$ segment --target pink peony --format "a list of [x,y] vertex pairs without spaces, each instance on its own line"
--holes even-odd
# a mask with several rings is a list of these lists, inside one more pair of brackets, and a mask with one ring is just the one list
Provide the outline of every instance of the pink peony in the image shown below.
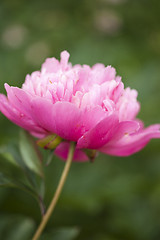
[[140,108],[140,104],[137,100],[137,91],[129,88],[125,89],[120,77],[116,75],[115,69],[110,66],[105,67],[103,64],[96,64],[92,67],[85,65],[77,65],[73,66],[68,62],[69,56],[69,52],[63,51],[61,54],[61,61],[54,58],[48,58],[42,66],[41,71],[34,72],[30,75],[26,75],[26,79],[21,89],[16,87],[10,87],[7,83],[5,86],[7,93],[7,97],[0,93],[0,110],[6,117],[19,126],[27,130],[34,136],[40,139],[52,134],[54,134],[64,140],[55,148],[55,154],[65,159],[68,153],[69,141],[76,141],[76,150],[74,156],[74,160],[78,160],[83,161],[88,160],[87,151],[92,154],[96,150],[107,154],[119,156],[128,156],[140,150],[148,143],[151,138],[160,138],[160,124],[153,125],[145,129],[142,122],[136,118]]

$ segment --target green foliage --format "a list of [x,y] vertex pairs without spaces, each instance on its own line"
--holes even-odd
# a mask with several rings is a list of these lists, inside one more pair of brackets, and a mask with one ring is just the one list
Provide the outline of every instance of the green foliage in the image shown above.
[[[4,187],[15,188],[22,190],[29,194],[36,199],[39,204],[42,215],[45,207],[43,202],[44,190],[45,192],[44,186],[42,162],[41,156],[38,150],[35,146],[34,142],[32,138],[29,134],[24,131],[20,131],[19,147],[15,144],[4,145],[0,147],[0,156],[3,156],[2,161],[3,163],[1,168],[0,177],[0,187]],[[8,169],[13,169],[13,173],[19,172],[17,176],[9,173]],[[37,177],[40,176],[41,178]]]
[[20,134],[20,142],[19,140],[20,151],[24,162],[28,168],[38,174],[42,177],[43,177],[42,163],[41,162],[40,155],[36,146],[36,144],[28,133],[24,131],[21,131]]
[[36,192],[33,191],[32,188],[31,188],[23,183],[15,180],[15,179],[2,173],[0,173],[0,187],[18,188],[19,189],[24,191],[32,195],[32,196],[37,198]]

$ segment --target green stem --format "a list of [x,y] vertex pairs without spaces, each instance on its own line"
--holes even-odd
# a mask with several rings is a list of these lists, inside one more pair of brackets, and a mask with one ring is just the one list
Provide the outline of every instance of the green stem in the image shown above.
[[63,171],[58,185],[55,193],[47,211],[43,217],[41,222],[35,234],[32,239],[33,240],[38,240],[42,233],[55,207],[58,200],[63,187],[67,176],[70,168],[73,157],[74,152],[75,148],[75,143],[71,141],[70,146],[68,157]]

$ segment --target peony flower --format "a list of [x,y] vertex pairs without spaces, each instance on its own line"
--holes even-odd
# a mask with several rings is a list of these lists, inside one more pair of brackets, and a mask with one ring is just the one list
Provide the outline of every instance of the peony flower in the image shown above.
[[96,64],[91,67],[87,65],[77,65],[73,66],[68,62],[69,56],[69,52],[62,51],[60,61],[54,58],[47,58],[40,71],[33,72],[31,75],[27,75],[22,88],[12,87],[5,83],[5,87],[7,92],[7,97],[0,93],[0,110],[6,117],[19,126],[23,128],[39,139],[38,144],[45,148],[50,148],[55,147],[55,154],[66,160],[68,152],[70,140],[76,142],[76,149],[74,155],[74,160],[84,161],[95,157],[97,151],[112,155],[121,156],[128,156],[140,150],[153,138],[160,138],[160,124],[152,125],[145,129],[142,122],[136,118],[141,106],[137,100],[137,91],[129,88],[125,88],[120,76],[116,76],[116,70],[110,66],[105,67],[103,64]]

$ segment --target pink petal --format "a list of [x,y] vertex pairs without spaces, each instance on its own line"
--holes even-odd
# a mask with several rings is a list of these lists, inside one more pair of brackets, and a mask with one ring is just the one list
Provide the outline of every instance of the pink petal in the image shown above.
[[19,126],[29,131],[32,131],[33,133],[42,134],[42,135],[46,134],[46,132],[45,130],[41,128],[36,124],[27,116],[21,112],[19,111],[11,105],[6,96],[2,94],[0,94],[0,111],[10,120]]
[[64,139],[67,140],[73,141],[77,141],[85,132],[92,128],[107,115],[105,111],[99,106],[96,107],[87,111],[83,111],[78,108],[73,104],[69,102],[57,102],[53,104],[48,100],[44,98],[42,98],[36,97],[36,98],[32,100],[31,105],[32,117],[37,124],[48,131],[52,133],[55,133]]
[[110,81],[114,79],[115,79],[116,72],[115,68],[111,67],[112,66],[108,66],[105,68],[104,77],[104,83],[106,81]]
[[81,137],[83,130],[81,126],[81,113],[79,109],[75,106],[72,104],[68,102],[57,102],[53,105],[49,100],[37,97],[31,102],[32,116],[36,123],[43,128],[52,133],[55,133],[64,139],[72,141],[77,141],[78,138]]
[[115,127],[116,130],[110,141],[110,143],[117,141],[123,137],[125,135],[134,133],[140,129],[140,123],[137,121],[125,121],[121,122],[116,126]]
[[95,127],[98,123],[108,116],[108,113],[101,108],[103,107],[97,106],[95,107],[90,109],[86,111],[83,111],[82,114],[82,123],[85,128],[85,132],[86,132],[91,129]]
[[153,125],[145,129],[137,131],[136,133],[128,135],[124,135],[120,140],[107,144],[98,150],[100,151],[107,154],[119,156],[127,156],[139,151],[140,150],[153,138],[160,138],[160,126],[158,123],[157,125]]
[[68,66],[68,62],[70,54],[66,51],[61,52],[61,56],[60,54],[61,57],[60,64],[61,62],[62,70],[66,70]]
[[28,116],[29,118],[30,116],[30,102],[32,98],[33,98],[31,94],[28,93],[22,89],[15,87],[11,87],[7,84],[5,84],[5,88],[7,92],[7,96],[8,100],[12,106],[22,113]]
[[47,58],[43,64],[42,65],[42,72],[47,72],[51,73],[56,72],[59,70],[60,66],[60,65],[59,61],[55,58],[54,57],[52,58]]
[[[63,159],[66,160],[69,152],[69,148],[70,146],[69,142],[63,142],[55,149],[54,154]],[[76,161],[85,161],[89,160],[85,153],[82,151],[78,149],[75,149],[73,160]]]
[[116,114],[113,114],[99,122],[95,127],[87,132],[78,140],[77,144],[77,148],[83,148],[96,149],[101,147],[109,141],[112,137],[118,124],[118,118]]

